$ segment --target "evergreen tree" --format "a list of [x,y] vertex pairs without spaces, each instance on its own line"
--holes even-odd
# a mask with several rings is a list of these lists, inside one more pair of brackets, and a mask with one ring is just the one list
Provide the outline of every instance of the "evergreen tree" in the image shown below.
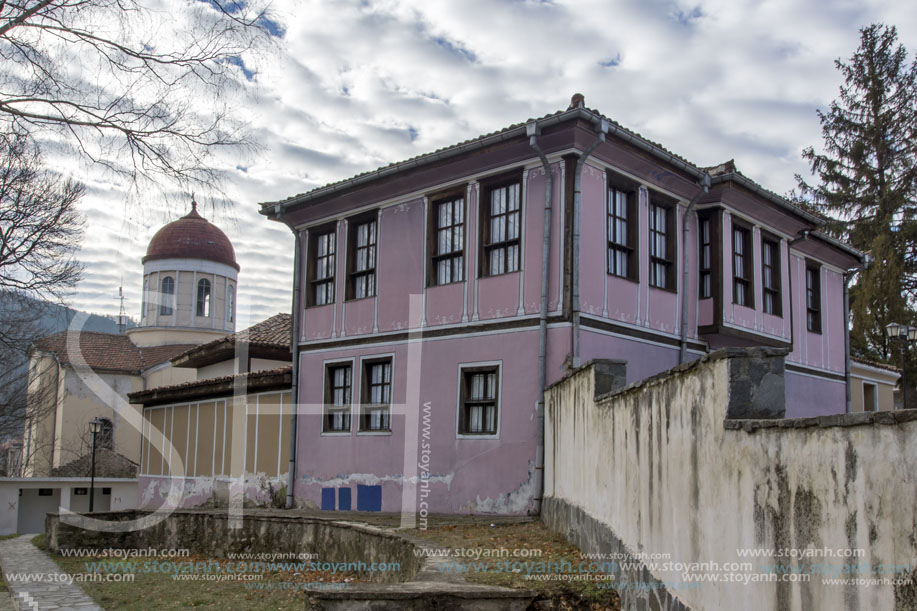
[[802,152],[818,182],[812,185],[797,175],[800,192],[803,198],[829,219],[827,230],[860,250],[869,252],[874,260],[871,267],[857,274],[855,285],[851,287],[851,309],[853,320],[851,347],[854,354],[900,363],[899,348],[886,340],[885,327],[889,322],[917,323],[913,306],[917,291],[917,222],[914,215],[917,204],[917,59],[909,62],[907,50],[898,43],[896,27],[873,24],[861,30],[860,46],[847,62],[836,60],[835,65],[845,79],[838,97],[825,112],[818,111],[824,142],[822,153],[810,147]]

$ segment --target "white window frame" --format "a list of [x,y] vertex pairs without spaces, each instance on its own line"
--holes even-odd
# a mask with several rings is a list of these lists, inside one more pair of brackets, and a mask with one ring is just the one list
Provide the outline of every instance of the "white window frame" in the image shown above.
[[[354,433],[354,394],[358,387],[354,379],[355,357],[331,359],[322,360],[322,387],[321,402],[322,406],[321,415],[321,423],[319,427],[320,436],[327,437],[352,437]],[[325,406],[326,408],[325,399],[327,395],[328,375],[327,376],[328,368],[349,364],[351,369],[350,431],[324,431]]]
[[[502,400],[503,388],[503,360],[493,360],[491,361],[463,362],[458,364],[458,369],[456,393],[455,425],[454,429],[456,434],[455,439],[460,440],[499,440],[501,432],[503,411],[504,404]],[[461,434],[460,429],[460,415],[462,407],[462,390],[464,371],[466,369],[484,368],[485,367],[497,367],[497,383],[498,387],[496,396],[497,412],[496,432],[492,434]]]

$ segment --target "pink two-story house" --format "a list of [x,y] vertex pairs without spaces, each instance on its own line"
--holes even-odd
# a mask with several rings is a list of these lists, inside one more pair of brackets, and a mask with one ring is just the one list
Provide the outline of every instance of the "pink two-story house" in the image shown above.
[[626,382],[636,381],[723,346],[786,346],[786,417],[845,412],[845,274],[865,261],[859,253],[817,232],[822,221],[739,174],[731,163],[715,168],[698,167],[587,108],[575,97],[572,108],[276,202],[262,204],[262,214],[288,225],[296,236],[294,391],[299,403],[289,496],[327,508],[396,511],[525,513],[538,509],[541,494],[543,390],[571,368],[594,358],[626,360]]

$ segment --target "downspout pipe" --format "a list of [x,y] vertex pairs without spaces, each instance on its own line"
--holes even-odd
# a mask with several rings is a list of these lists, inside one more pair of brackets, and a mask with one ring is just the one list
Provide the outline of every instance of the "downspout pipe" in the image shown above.
[[[296,466],[298,418],[299,343],[299,332],[301,315],[300,300],[300,284],[302,261],[301,253],[302,247],[300,231],[291,227],[294,234],[294,274],[292,300],[291,327],[291,352],[292,356],[291,381],[291,398],[293,410],[290,415],[289,458],[287,493],[285,505],[286,509],[292,509],[295,503],[294,486],[296,479]],[[282,209],[277,210],[278,220],[282,213]]]
[[[709,175],[705,173],[701,180],[701,187],[691,200],[683,217],[682,262],[683,279],[681,293],[681,318],[680,341],[679,364],[684,363],[686,359],[687,345],[687,335],[688,327],[687,323],[689,270],[688,265],[688,221],[699,199],[710,190],[711,179]],[[695,226],[699,228],[699,223]]]
[[547,307],[547,301],[549,270],[552,209],[553,178],[549,162],[544,152],[536,142],[541,130],[535,121],[528,123],[526,129],[530,145],[538,155],[545,173],[545,190],[544,225],[542,251],[541,286],[539,321],[538,386],[536,409],[537,421],[537,441],[535,463],[535,488],[533,514],[540,515],[544,489],[545,427],[545,409],[544,394],[546,383]]
[[582,169],[587,159],[598,146],[605,141],[609,128],[608,121],[603,118],[596,121],[595,128],[597,133],[597,137],[578,159],[574,174],[574,181],[573,242],[572,246],[573,252],[571,292],[572,296],[571,313],[572,317],[571,338],[572,365],[575,369],[581,365],[580,354],[580,295],[579,290],[580,268],[580,229],[581,207],[581,183]]

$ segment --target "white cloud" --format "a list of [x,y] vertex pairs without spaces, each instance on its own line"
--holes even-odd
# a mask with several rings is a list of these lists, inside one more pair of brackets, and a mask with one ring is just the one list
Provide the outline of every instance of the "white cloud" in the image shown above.
[[[891,1],[824,2],[707,0],[700,2],[628,1],[484,1],[449,2],[361,0],[333,2],[287,0],[276,7],[287,32],[276,55],[244,57],[245,65],[256,72],[252,81],[243,83],[244,115],[264,150],[249,157],[220,153],[214,158],[227,177],[231,208],[203,209],[233,240],[240,264],[240,324],[289,309],[292,268],[292,238],[289,230],[258,215],[257,203],[281,199],[374,168],[564,108],[574,92],[584,93],[588,105],[699,165],[712,165],[734,157],[741,171],[780,194],[794,187],[793,174],[808,172],[798,153],[806,146],[820,144],[820,130],[815,111],[835,98],[840,81],[832,60],[850,55],[858,44],[858,28],[873,22],[897,24],[902,43],[917,52],[917,4]],[[88,176],[92,188],[83,205],[91,224],[81,258],[87,263],[86,279],[73,299],[75,307],[116,314],[118,282],[123,277],[129,314],[136,315],[140,301],[140,258],[155,229],[184,212],[163,202],[135,197],[128,206],[123,185]]]

